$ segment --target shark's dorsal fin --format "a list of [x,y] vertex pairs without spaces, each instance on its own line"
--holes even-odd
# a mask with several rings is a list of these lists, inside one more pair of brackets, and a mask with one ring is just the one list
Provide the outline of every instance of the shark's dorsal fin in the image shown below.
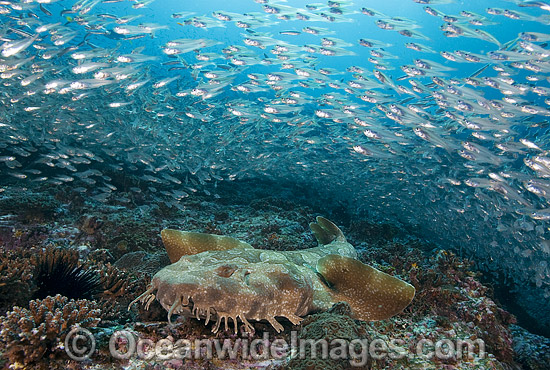
[[356,318],[366,321],[381,320],[386,319],[402,311],[412,300],[415,294],[415,288],[404,281],[378,270],[355,259],[339,255],[328,255],[318,260],[317,270],[329,284],[334,301],[345,301],[349,303]]
[[321,216],[316,216],[316,223],[310,223],[309,225],[317,240],[319,244],[324,245],[329,244],[334,241],[338,241],[345,242],[346,239],[341,230],[332,222],[325,218]]
[[161,231],[162,241],[170,259],[171,263],[176,263],[183,255],[192,255],[207,251],[219,251],[237,248],[254,248],[249,244],[228,236],[223,236],[211,234],[184,231],[169,229],[165,229]]

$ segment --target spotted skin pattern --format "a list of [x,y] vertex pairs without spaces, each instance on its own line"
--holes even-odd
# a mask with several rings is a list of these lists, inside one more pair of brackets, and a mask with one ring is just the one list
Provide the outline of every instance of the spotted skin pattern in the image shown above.
[[402,311],[413,300],[415,289],[410,284],[380,271],[357,260],[357,250],[347,242],[341,230],[329,220],[319,216],[310,226],[319,243],[319,247],[293,251],[271,251],[255,249],[246,243],[230,237],[166,229],[160,233],[172,263],[155,274],[148,289],[130,304],[140,301],[148,308],[156,298],[168,312],[168,321],[175,314],[205,319],[205,324],[216,319],[211,331],[216,332],[223,326],[228,331],[230,318],[237,333],[239,320],[243,323],[245,332],[253,332],[254,328],[250,321],[266,320],[279,332],[284,329],[275,317],[283,317],[296,325],[309,313],[328,309],[336,302],[345,301],[349,303],[356,318],[368,321],[386,319]]

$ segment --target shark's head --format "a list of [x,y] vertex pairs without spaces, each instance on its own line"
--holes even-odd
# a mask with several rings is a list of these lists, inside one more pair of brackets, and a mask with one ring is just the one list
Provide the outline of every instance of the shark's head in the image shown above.
[[152,280],[150,293],[156,292],[155,297],[168,312],[169,319],[175,313],[189,316],[206,317],[207,323],[212,315],[218,318],[212,331],[217,331],[224,317],[227,329],[228,318],[232,318],[236,326],[238,317],[245,324],[247,331],[254,331],[247,319],[270,321],[277,331],[282,330],[282,326],[275,320],[276,316],[284,317],[297,324],[311,308],[313,296],[312,280],[305,279],[293,265],[281,263],[249,262],[256,259],[250,254],[258,254],[259,250],[238,248],[225,251],[208,251],[193,255],[181,257],[179,261],[164,268],[155,274]]

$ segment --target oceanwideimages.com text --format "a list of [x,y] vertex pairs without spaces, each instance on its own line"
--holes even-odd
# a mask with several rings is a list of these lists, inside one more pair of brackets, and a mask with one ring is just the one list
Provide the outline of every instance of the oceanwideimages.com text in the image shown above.
[[[296,331],[291,332],[290,341],[279,338],[271,338],[269,333],[264,333],[262,338],[252,339],[245,338],[221,339],[177,339],[169,337],[155,341],[148,338],[141,338],[133,332],[124,330],[113,333],[109,342],[109,350],[112,357],[120,360],[133,358],[162,360],[181,359],[245,359],[254,360],[283,359],[287,357],[312,358],[339,360],[348,360],[352,366],[364,366],[370,358],[376,360],[386,359],[397,360],[407,358],[421,357],[427,359],[434,359],[445,360],[454,358],[459,359],[484,358],[486,354],[484,340],[460,340],[442,339],[435,341],[428,339],[423,339],[411,344],[401,339],[395,339],[385,340],[377,338],[369,340],[365,339],[355,339],[351,340],[335,339],[330,341],[306,339],[299,338]],[[77,341],[73,341],[72,345],[78,345]]]

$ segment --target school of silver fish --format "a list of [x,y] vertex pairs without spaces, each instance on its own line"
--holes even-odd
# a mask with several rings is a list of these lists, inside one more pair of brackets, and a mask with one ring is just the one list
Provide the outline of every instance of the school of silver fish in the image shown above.
[[[459,246],[485,264],[486,269],[500,271],[537,285],[550,298],[550,129],[550,1],[471,1],[471,10],[452,0],[325,1],[321,2],[249,0],[220,3],[224,10],[210,9],[216,2],[193,4],[167,1],[81,0],[0,0],[0,169],[3,179],[1,190],[39,183],[51,186],[68,186],[96,201],[128,203],[132,192],[150,191],[174,207],[183,207],[182,200],[198,192],[217,198],[216,187],[222,181],[264,177],[312,185],[327,196],[336,197],[375,219],[401,223],[448,246]],[[140,183],[122,190],[113,184],[112,175],[133,176]]]

